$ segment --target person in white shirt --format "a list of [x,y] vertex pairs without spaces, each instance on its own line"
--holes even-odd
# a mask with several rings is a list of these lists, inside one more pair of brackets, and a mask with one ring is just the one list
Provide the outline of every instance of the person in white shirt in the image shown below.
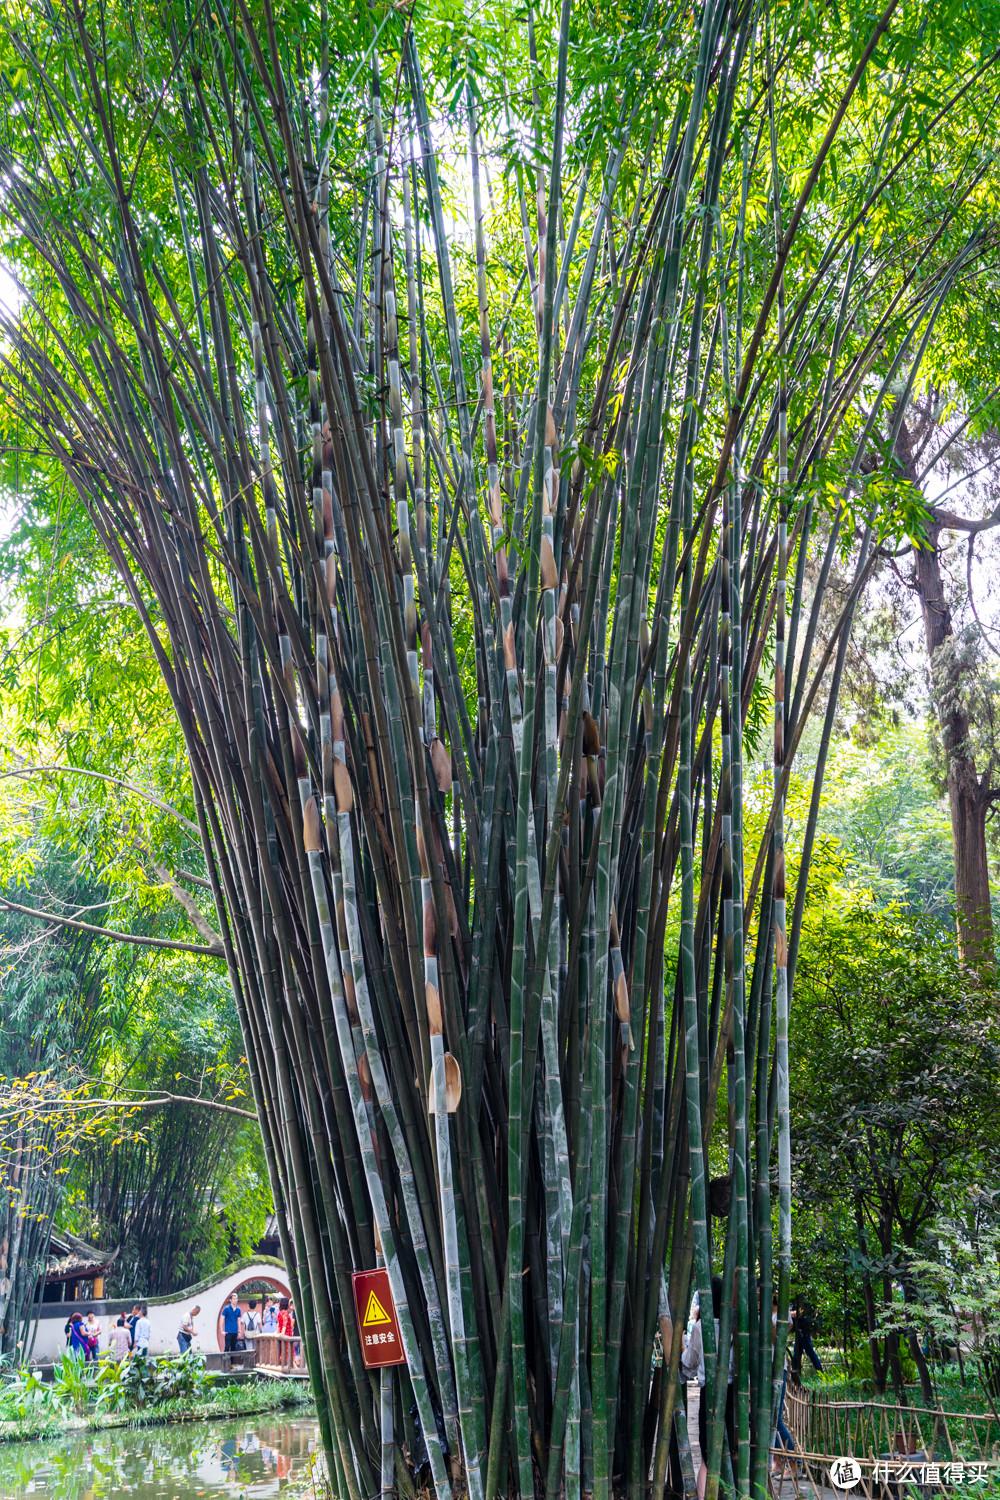
[[186,1353],[191,1347],[195,1334],[194,1319],[200,1311],[200,1305],[195,1305],[184,1317],[178,1332],[178,1342],[181,1354]]
[[134,1328],[134,1352],[147,1355],[152,1333],[151,1324],[148,1318],[147,1310],[143,1308]]
[[91,1340],[91,1346],[95,1356],[99,1352],[101,1336],[101,1324],[92,1310],[86,1316],[85,1328],[87,1337]]
[[252,1351],[255,1347],[255,1339],[258,1333],[262,1332],[262,1319],[258,1309],[256,1300],[251,1300],[248,1305],[248,1309],[244,1316],[244,1337],[248,1350]]
[[[699,1387],[699,1404],[698,1429],[701,1460],[696,1482],[699,1500],[703,1500],[707,1481],[707,1435],[706,1376],[703,1332],[699,1305],[699,1311],[691,1331],[688,1346],[681,1361],[681,1378],[687,1380],[696,1379]],[[722,1278],[716,1275],[712,1277],[711,1286],[716,1348],[719,1340],[722,1285]],[[735,1366],[733,1340],[730,1334],[727,1401],[731,1405]],[[723,1433],[723,1440],[727,1441],[727,1432]]]

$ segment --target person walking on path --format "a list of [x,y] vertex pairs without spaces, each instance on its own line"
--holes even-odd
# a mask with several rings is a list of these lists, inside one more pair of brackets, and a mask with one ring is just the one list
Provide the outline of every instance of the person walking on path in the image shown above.
[[129,1330],[130,1344],[130,1348],[134,1349],[135,1345],[135,1327],[141,1316],[141,1308],[140,1304],[136,1303],[132,1306],[132,1311],[127,1320],[127,1326]]
[[290,1311],[290,1299],[283,1296],[280,1300],[279,1309],[277,1317],[277,1332],[284,1336],[291,1336],[292,1330],[292,1319]]
[[817,1371],[822,1373],[823,1367],[813,1345],[813,1336],[815,1325],[810,1306],[803,1298],[796,1298],[794,1306],[794,1340],[791,1359],[791,1368],[790,1372],[793,1384],[801,1384],[801,1370],[803,1353],[807,1356]]
[[191,1347],[194,1336],[194,1319],[200,1311],[200,1305],[195,1305],[184,1317],[177,1336],[180,1352],[183,1356]]
[[[777,1413],[776,1427],[772,1439],[772,1448],[776,1450],[781,1447],[786,1455],[795,1453],[795,1442],[783,1419],[783,1413],[788,1373],[788,1340],[786,1340],[785,1362],[782,1371],[782,1381]],[[776,1455],[771,1464],[770,1473],[783,1478],[786,1472],[790,1472],[794,1461],[790,1456],[778,1459]],[[777,1293],[772,1300],[772,1345],[776,1343],[777,1320]],[[789,1311],[789,1336],[794,1339],[795,1335],[795,1310],[793,1306]]]
[[277,1306],[273,1297],[268,1297],[266,1301],[263,1316],[261,1331],[266,1334],[278,1332],[278,1317]]
[[109,1351],[116,1361],[120,1361],[128,1355],[131,1347],[131,1339],[125,1316],[121,1315],[111,1329],[109,1337]]
[[[696,1301],[690,1330],[687,1334],[685,1346],[681,1356],[679,1370],[681,1408],[687,1424],[689,1417],[688,1393],[690,1385],[695,1384],[699,1387],[699,1430],[701,1423],[701,1405],[703,1398],[705,1375],[704,1355],[700,1303]],[[683,1495],[683,1479],[681,1479],[680,1492]],[[676,1441],[676,1434],[672,1432],[672,1440]],[[678,1469],[680,1466],[680,1458],[678,1453]]]
[[149,1344],[152,1336],[152,1330],[150,1321],[144,1308],[139,1308],[140,1315],[135,1324],[134,1331],[134,1349],[137,1354],[148,1355]]
[[[704,1500],[707,1478],[708,1417],[706,1395],[706,1376],[702,1328],[700,1316],[692,1331],[692,1336],[686,1356],[687,1368],[692,1368],[691,1347],[695,1340],[695,1329],[698,1335],[697,1347],[698,1361],[696,1369],[700,1389],[698,1426],[701,1460],[696,1482],[699,1500]],[[735,1369],[732,1336],[730,1336],[730,1347],[728,1353],[728,1375],[725,1434],[732,1453],[734,1435],[732,1428],[735,1411],[733,1400],[733,1386]],[[711,1279],[711,1289],[717,1358],[722,1359],[718,1349],[723,1284],[721,1276],[713,1275]]]
[[229,1301],[223,1309],[224,1339],[225,1352],[237,1352],[244,1332],[243,1316],[240,1308],[236,1291],[232,1291]]
[[700,1306],[696,1305],[691,1329],[687,1337],[686,1346],[681,1356],[680,1365],[680,1380],[684,1384],[700,1378],[700,1383],[704,1381],[704,1359],[702,1330],[700,1324]]

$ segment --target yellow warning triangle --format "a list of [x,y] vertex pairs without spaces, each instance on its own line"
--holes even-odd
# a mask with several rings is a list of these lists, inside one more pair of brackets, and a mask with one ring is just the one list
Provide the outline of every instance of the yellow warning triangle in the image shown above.
[[374,1291],[371,1291],[363,1320],[363,1326],[367,1326],[391,1324],[392,1320],[378,1299]]

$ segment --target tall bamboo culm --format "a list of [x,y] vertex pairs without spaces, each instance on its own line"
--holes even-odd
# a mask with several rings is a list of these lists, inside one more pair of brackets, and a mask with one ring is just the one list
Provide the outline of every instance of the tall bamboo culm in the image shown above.
[[[832,79],[808,155],[782,141],[786,110],[812,83],[793,24],[756,1],[642,14],[599,42],[604,69],[584,76],[573,61],[592,24],[574,9],[449,21],[463,86],[444,108],[438,34],[420,10],[372,8],[349,18],[238,0],[235,10],[97,13],[60,3],[9,26],[0,223],[21,294],[5,314],[0,382],[44,475],[63,475],[94,526],[147,632],[188,747],[191,799],[243,1029],[277,1214],[333,1483],[339,1496],[595,1497],[677,1493],[688,1435],[679,1399],[680,1343],[694,1292],[710,1307],[713,1272],[724,1279],[719,1321],[704,1317],[707,1491],[762,1495],[781,1368],[790,1258],[789,972],[802,906],[786,934],[783,802],[808,714],[821,706],[828,740],[852,609],[873,567],[861,466],[904,354],[940,303],[951,239],[938,223],[896,247],[865,245],[865,223],[910,146],[886,130],[830,213],[830,154],[872,133],[857,94],[873,53],[913,29],[892,0],[852,52],[817,20]],[[389,1273],[407,1360],[380,1378],[364,1370],[350,1272],[382,1264]],[[841,542],[849,515],[846,604],[822,611],[829,564],[810,597],[806,561]],[[774,756],[762,735],[773,671]],[[731,1367],[734,1447],[725,1427]]]

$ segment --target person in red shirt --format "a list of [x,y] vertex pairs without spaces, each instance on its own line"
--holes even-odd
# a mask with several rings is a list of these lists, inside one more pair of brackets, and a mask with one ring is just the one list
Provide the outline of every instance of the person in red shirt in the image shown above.
[[291,1336],[292,1332],[292,1316],[289,1310],[289,1298],[283,1296],[280,1300],[277,1324],[277,1332],[282,1335]]
[[[289,1313],[291,1324],[290,1333],[298,1340],[299,1331],[294,1301],[289,1298]],[[293,1358],[295,1366],[301,1366],[301,1345],[297,1340],[293,1346]]]

